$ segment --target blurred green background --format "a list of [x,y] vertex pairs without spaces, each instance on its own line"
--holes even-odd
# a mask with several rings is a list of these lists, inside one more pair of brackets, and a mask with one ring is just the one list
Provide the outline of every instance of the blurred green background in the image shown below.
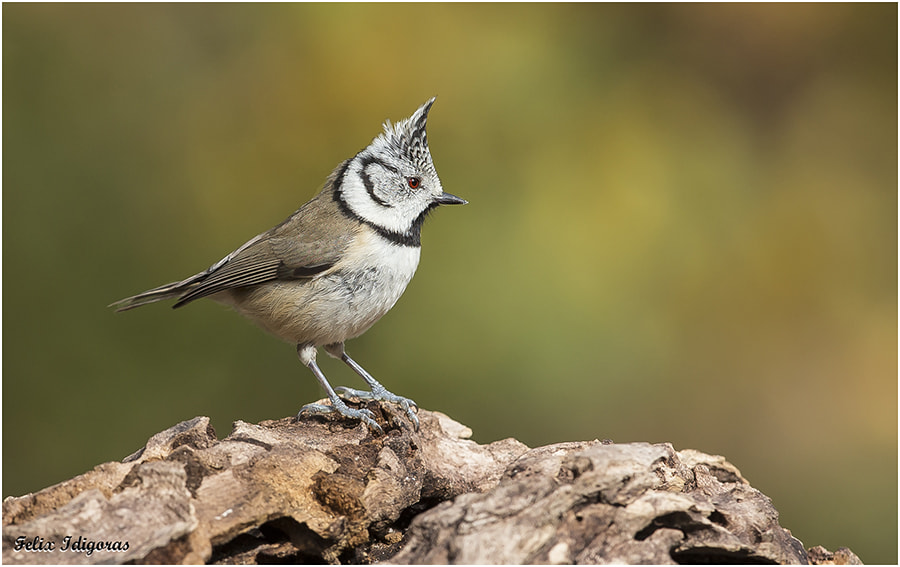
[[[849,546],[869,563],[897,562],[897,5],[233,5],[3,5],[3,495],[22,495],[129,454],[159,430],[198,415],[209,415],[222,438],[236,418],[252,422],[291,415],[322,392],[288,346],[211,301],[173,312],[165,304],[117,315],[105,306],[116,299],[195,273],[282,219],[316,192],[334,166],[369,143],[384,119],[402,119],[433,94],[439,96],[429,121],[429,142],[446,190],[470,200],[468,207],[439,209],[426,223],[420,272],[394,310],[347,350],[389,388],[471,426],[479,443],[513,436],[532,446],[567,440],[663,441],[726,456],[777,505],[781,522],[807,545]],[[361,385],[349,369],[321,356],[333,384]]]

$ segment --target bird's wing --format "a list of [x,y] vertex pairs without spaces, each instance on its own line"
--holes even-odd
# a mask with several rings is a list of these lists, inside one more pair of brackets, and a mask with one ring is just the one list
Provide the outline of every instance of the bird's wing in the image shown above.
[[[178,307],[194,300],[228,289],[253,285],[273,280],[291,280],[308,279],[331,268],[339,259],[355,235],[353,225],[325,199],[314,199],[275,228],[252,239],[201,274],[179,298],[173,307]],[[320,206],[312,206],[317,200]]]

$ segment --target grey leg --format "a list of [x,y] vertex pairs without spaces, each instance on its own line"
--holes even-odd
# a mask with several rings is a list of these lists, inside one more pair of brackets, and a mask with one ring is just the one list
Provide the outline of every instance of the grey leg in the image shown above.
[[375,422],[373,413],[367,409],[353,409],[349,407],[338,396],[316,364],[316,348],[312,345],[297,345],[298,357],[313,373],[321,386],[325,391],[332,405],[317,404],[313,403],[303,406],[297,415],[298,419],[303,413],[316,414],[324,414],[336,412],[343,416],[353,419],[358,419],[374,430],[383,433],[382,428]]
[[370,387],[371,391],[356,390],[352,388],[342,387],[336,388],[342,395],[360,398],[384,401],[400,405],[405,411],[417,430],[419,429],[419,421],[415,412],[419,408],[413,400],[391,393],[345,352],[343,342],[324,346],[325,350],[332,356],[341,360],[353,369]]

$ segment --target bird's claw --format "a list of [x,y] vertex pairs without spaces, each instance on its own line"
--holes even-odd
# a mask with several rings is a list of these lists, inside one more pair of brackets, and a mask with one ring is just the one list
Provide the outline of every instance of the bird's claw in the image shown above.
[[373,391],[358,390],[353,388],[345,387],[336,387],[335,391],[344,397],[353,397],[365,400],[375,400],[388,402],[401,406],[414,425],[415,430],[418,431],[419,427],[419,421],[416,413],[419,408],[415,401],[405,397],[396,395],[382,387],[373,389]]
[[349,407],[338,399],[338,403],[331,405],[313,403],[304,405],[298,413],[296,417],[299,419],[304,413],[316,415],[321,415],[336,412],[345,417],[352,419],[358,419],[364,423],[370,428],[382,434],[383,430],[374,419],[375,414],[366,408],[354,409]]

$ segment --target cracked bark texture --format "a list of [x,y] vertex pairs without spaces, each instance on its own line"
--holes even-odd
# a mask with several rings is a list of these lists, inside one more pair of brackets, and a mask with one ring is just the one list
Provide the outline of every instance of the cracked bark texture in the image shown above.
[[153,436],[144,448],[120,462],[105,463],[82,475],[33,494],[7,498],[3,504],[3,562],[33,564],[132,563],[194,563],[249,564],[278,562],[321,563],[680,563],[713,562],[846,564],[860,561],[844,547],[832,553],[819,546],[808,551],[779,524],[777,512],[768,498],[753,488],[726,459],[688,450],[676,452],[669,444],[583,442],[563,443],[532,449],[511,438],[482,446],[468,439],[472,431],[438,412],[420,411],[421,429],[415,432],[395,409],[370,402],[387,434],[375,436],[358,423],[331,416],[266,421],[256,425],[238,421],[229,436],[219,441],[207,417],[196,417]]

